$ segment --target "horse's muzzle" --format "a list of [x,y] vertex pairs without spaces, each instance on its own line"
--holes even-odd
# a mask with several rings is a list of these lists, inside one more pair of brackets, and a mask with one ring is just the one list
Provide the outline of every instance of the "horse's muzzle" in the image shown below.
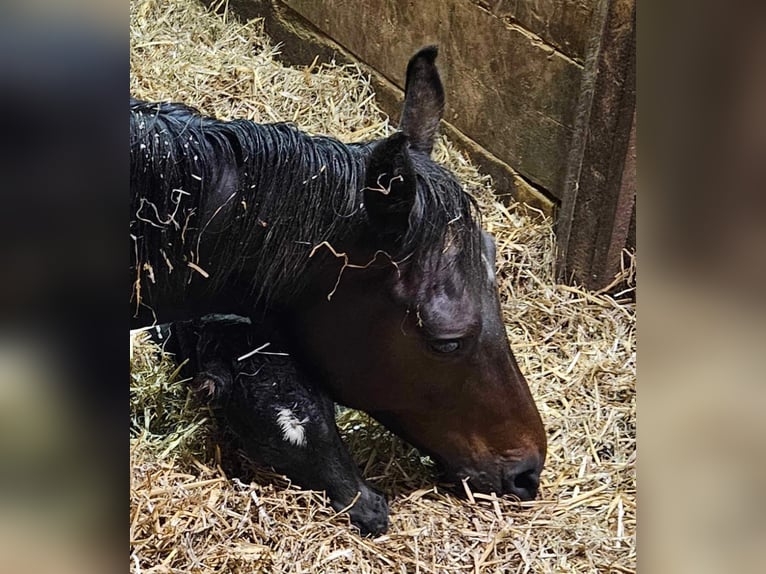
[[538,493],[542,465],[536,455],[532,457],[512,462],[493,462],[482,468],[464,467],[451,472],[447,470],[445,478],[456,484],[458,492],[462,491],[461,482],[467,479],[467,485],[472,492],[491,493],[513,496],[522,501],[534,500]]
[[[389,524],[389,508],[385,496],[376,490],[369,487],[363,483],[359,492],[359,498],[348,511],[352,525],[358,527],[362,536],[376,536],[386,532]],[[331,505],[338,511],[348,506],[341,501],[332,500]]]

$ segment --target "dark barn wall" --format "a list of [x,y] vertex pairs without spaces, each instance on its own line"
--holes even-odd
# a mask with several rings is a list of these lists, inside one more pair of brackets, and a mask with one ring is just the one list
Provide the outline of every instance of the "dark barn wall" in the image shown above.
[[[603,213],[585,228],[570,220],[589,211],[577,208],[577,192],[583,161],[590,160],[583,139],[590,126],[590,110],[599,105],[595,83],[610,0],[320,0],[231,0],[231,4],[242,17],[264,17],[267,33],[283,44],[282,57],[291,64],[310,65],[318,55],[320,60],[354,61],[363,64],[370,73],[383,108],[397,121],[403,95],[405,65],[414,50],[435,42],[440,48],[439,64],[448,96],[443,128],[494,179],[499,196],[510,195],[551,215],[571,219],[559,228],[566,230],[560,258],[561,277],[597,287],[592,279],[613,276],[614,264],[595,273],[588,267],[600,258],[590,256],[588,242],[596,243],[600,230],[592,227],[605,225]],[[566,257],[569,236],[578,242],[577,257]],[[624,156],[627,151],[614,148],[609,152]],[[615,257],[600,257],[602,266]],[[621,181],[609,184],[619,189]],[[616,247],[607,245],[610,255]],[[590,133],[591,138],[607,135]],[[604,126],[616,123],[602,120]],[[600,237],[613,236],[600,231]],[[596,194],[612,192],[599,189]]]

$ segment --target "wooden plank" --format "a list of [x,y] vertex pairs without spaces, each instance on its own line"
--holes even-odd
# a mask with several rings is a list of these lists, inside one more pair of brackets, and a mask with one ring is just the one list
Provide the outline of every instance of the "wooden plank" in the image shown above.
[[635,0],[603,0],[597,13],[602,26],[595,27],[583,77],[576,130],[569,156],[564,194],[557,224],[559,251],[557,255],[557,270],[560,280],[576,282],[590,288],[599,289],[610,283],[619,268],[619,256],[630,234],[635,194],[635,133],[632,129],[635,111]]
[[537,0],[533,2],[526,0],[470,0],[507,21],[521,25],[571,58],[580,62],[584,61],[589,31],[594,9],[599,0]]

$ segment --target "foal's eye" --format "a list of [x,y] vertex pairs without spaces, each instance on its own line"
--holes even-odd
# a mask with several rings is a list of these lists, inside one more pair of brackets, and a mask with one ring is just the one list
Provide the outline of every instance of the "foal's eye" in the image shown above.
[[428,342],[429,349],[435,353],[440,354],[448,354],[453,353],[460,349],[461,345],[461,339],[436,339]]

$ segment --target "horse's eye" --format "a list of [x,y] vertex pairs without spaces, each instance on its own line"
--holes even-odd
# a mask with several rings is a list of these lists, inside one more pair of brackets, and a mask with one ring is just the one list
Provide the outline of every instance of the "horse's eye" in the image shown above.
[[428,345],[430,350],[438,354],[448,354],[453,353],[460,349],[461,345],[461,339],[436,339],[429,341]]

